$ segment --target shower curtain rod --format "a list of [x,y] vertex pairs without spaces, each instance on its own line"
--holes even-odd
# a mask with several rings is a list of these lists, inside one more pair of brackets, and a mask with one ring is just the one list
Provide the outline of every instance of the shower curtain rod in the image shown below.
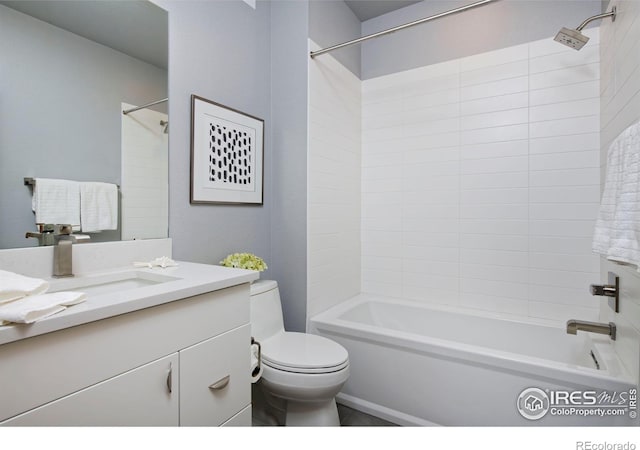
[[346,42],[319,50],[310,52],[310,57],[314,58],[325,53],[333,51],[344,47],[363,42],[367,40],[375,38],[417,25],[436,19],[452,14],[460,12],[498,0],[482,0],[474,3],[470,4],[450,10],[431,16],[398,26]]
[[122,111],[123,114],[126,115],[132,112],[139,111],[137,110],[148,108],[148,107],[168,101],[168,97],[164,99],[153,102],[140,106],[125,110]]

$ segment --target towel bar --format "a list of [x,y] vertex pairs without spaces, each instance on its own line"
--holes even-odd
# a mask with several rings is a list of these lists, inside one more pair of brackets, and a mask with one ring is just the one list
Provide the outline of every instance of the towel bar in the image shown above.
[[[35,178],[31,177],[24,177],[24,185],[27,186],[35,186],[36,183]],[[120,189],[120,185],[116,184],[117,188]]]

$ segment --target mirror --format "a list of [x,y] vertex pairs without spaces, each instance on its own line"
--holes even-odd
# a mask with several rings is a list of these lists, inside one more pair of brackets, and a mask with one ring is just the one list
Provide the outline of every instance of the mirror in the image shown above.
[[[37,246],[38,240],[25,238],[26,231],[37,231],[32,205],[32,186],[25,185],[25,178],[51,178],[112,183],[120,187],[118,229],[90,234],[93,242],[168,236],[168,148],[166,116],[167,101],[123,116],[122,111],[125,106],[142,106],[167,97],[168,12],[148,1],[76,0],[21,0],[16,1],[0,1],[0,93],[0,249]],[[122,233],[125,222],[135,224],[138,230]],[[163,124],[150,113],[164,113]],[[145,200],[144,190],[153,193],[153,200]],[[145,142],[151,142],[153,148],[139,150]],[[130,132],[130,124],[137,128],[138,135]],[[128,153],[132,147],[140,153],[133,155]],[[148,131],[155,137],[143,136]],[[147,185],[139,185],[143,178]],[[126,126],[123,117],[131,123]]]

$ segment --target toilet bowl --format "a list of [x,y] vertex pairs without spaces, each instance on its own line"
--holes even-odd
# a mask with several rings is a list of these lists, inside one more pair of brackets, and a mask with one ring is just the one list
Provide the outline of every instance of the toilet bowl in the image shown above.
[[261,351],[263,372],[260,384],[265,393],[286,401],[286,426],[340,426],[335,397],[349,377],[349,361],[346,349],[334,341],[320,336],[302,333],[284,331],[280,298],[277,282],[270,280],[262,280],[251,284],[251,318],[252,336],[261,343]]

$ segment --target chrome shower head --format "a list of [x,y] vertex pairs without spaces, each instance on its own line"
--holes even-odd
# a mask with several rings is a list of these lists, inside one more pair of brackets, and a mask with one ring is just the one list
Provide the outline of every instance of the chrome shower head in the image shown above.
[[164,126],[163,134],[168,134],[168,130],[169,122],[167,121],[161,120],[160,123],[161,126]]
[[589,40],[590,38],[581,33],[585,26],[592,21],[608,17],[612,17],[612,21],[615,21],[617,10],[614,6],[611,11],[590,17],[584,21],[575,29],[570,29],[563,27],[557,34],[554,39],[554,40],[574,49],[579,51]]
[[579,50],[589,41],[589,37],[586,36],[576,30],[570,29],[563,27],[557,34],[554,39],[554,40],[574,49]]

